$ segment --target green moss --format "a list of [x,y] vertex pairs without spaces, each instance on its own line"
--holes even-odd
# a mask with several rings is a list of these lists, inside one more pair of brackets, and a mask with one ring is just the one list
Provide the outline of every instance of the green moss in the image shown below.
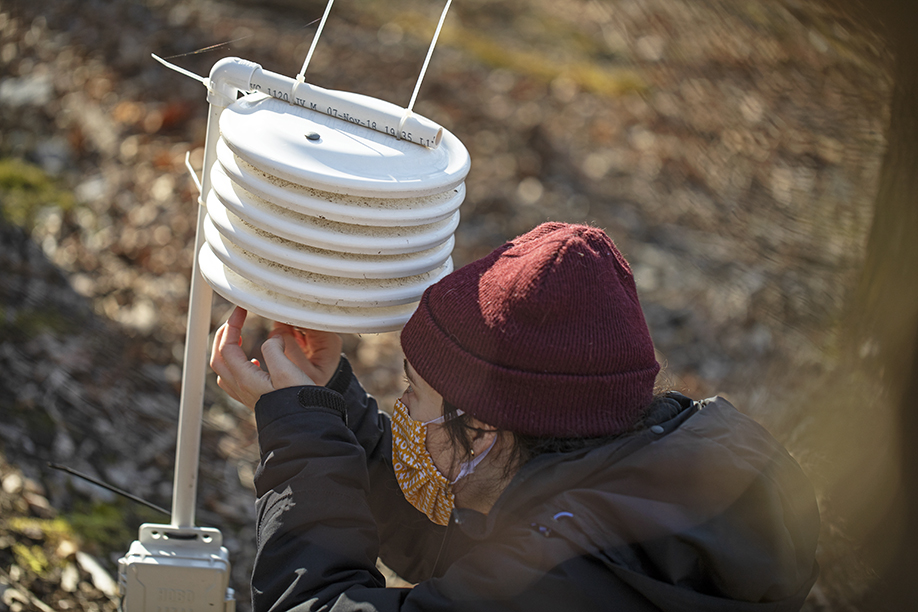
[[73,539],[75,535],[69,523],[64,518],[42,519],[27,517],[13,517],[7,523],[8,528],[11,530],[35,539],[35,536],[48,540],[55,544],[67,539]]
[[113,502],[107,503],[76,500],[74,510],[66,515],[50,519],[42,519],[30,517],[12,517],[6,520],[0,519],[0,531],[11,535],[8,551],[16,564],[40,576],[59,567],[62,561],[55,552],[63,542],[72,542],[74,549],[85,550],[93,554],[104,556],[111,552],[126,552],[132,541],[136,539],[139,525],[145,522],[163,522],[163,514],[119,498]]
[[1,158],[0,163],[0,213],[6,221],[24,228],[29,231],[33,228],[39,212],[44,208],[55,207],[65,211],[73,209],[74,199],[70,192],[59,188],[53,179],[37,166],[15,158]]
[[79,503],[75,510],[66,517],[74,531],[88,548],[96,548],[97,552],[126,551],[130,545],[137,537],[139,525],[146,522],[163,523],[163,515],[151,509],[118,497],[113,503],[94,502],[96,503]]
[[29,517],[13,517],[3,523],[3,531],[14,534],[15,540],[10,543],[9,549],[12,554],[14,563],[37,576],[45,577],[60,564],[61,560],[54,552],[62,542],[75,540],[75,535],[66,520],[60,518],[50,519],[41,519]]
[[92,543],[104,550],[125,550],[137,534],[125,524],[124,510],[116,503],[110,504],[97,502],[79,509],[67,516],[73,529],[85,543]]
[[588,60],[564,62],[556,62],[547,55],[536,51],[522,51],[509,49],[488,37],[480,36],[463,29],[444,30],[443,38],[447,42],[463,49],[473,55],[480,61],[496,68],[508,69],[544,82],[550,82],[561,76],[568,78],[579,85],[583,90],[612,97],[631,92],[639,92],[646,89],[646,85],[641,77],[635,71],[627,69],[608,69]]
[[38,545],[28,546],[18,542],[14,542],[11,547],[16,564],[26,569],[39,576],[43,576],[51,568],[51,564],[42,547]]
[[[444,26],[440,40],[445,44],[461,49],[482,63],[492,67],[509,70],[542,82],[549,83],[560,77],[565,77],[578,85],[582,90],[604,96],[615,97],[630,93],[639,93],[648,90],[648,85],[638,72],[632,69],[612,67],[594,56],[606,52],[587,37],[548,19],[534,19],[544,28],[541,48],[534,46],[513,49],[501,40],[467,27],[450,22]],[[427,16],[408,11],[394,16],[387,14],[384,21],[381,15],[376,15],[381,22],[392,21],[399,24],[408,34],[432,33],[436,25]],[[568,47],[571,59],[560,61],[554,60],[561,45]],[[546,40],[553,44],[545,44]]]

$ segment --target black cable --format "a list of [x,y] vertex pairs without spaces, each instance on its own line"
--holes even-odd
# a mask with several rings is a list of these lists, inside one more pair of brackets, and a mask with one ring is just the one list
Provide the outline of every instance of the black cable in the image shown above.
[[63,471],[111,491],[166,515],[171,517],[171,512],[154,504],[113,486],[98,480],[92,477],[77,471],[69,467],[49,462],[48,465],[51,468]]

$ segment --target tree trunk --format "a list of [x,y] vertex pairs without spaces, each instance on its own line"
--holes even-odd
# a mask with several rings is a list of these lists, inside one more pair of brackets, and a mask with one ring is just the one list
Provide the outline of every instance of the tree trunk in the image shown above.
[[[885,402],[894,407],[897,455],[892,468],[898,468],[899,488],[889,508],[867,535],[863,549],[869,561],[875,561],[879,579],[865,596],[860,607],[865,610],[918,610],[918,442],[918,305],[918,40],[913,31],[918,23],[918,1],[905,0],[881,4],[895,60],[893,96],[887,133],[887,149],[882,166],[873,222],[867,246],[866,257],[850,317],[849,350],[861,369],[883,385]],[[883,455],[884,448],[868,448],[863,451],[868,464],[873,457]]]

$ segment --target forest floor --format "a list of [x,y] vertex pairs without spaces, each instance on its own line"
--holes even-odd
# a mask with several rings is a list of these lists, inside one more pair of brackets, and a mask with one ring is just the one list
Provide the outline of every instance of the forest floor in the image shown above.
[[[473,159],[454,258],[457,268],[545,220],[592,223],[607,230],[633,265],[646,315],[670,385],[698,398],[719,392],[767,426],[805,466],[820,491],[826,525],[819,553],[824,575],[807,604],[811,610],[842,609],[865,586],[867,574],[855,563],[847,529],[832,518],[831,465],[852,461],[812,444],[811,430],[826,427],[825,416],[808,405],[809,382],[830,376],[845,307],[862,259],[882,157],[889,93],[888,59],[879,40],[859,31],[858,24],[806,2],[689,0],[472,0],[455,4],[415,108],[462,139]],[[206,117],[205,90],[152,60],[152,52],[201,75],[219,58],[235,54],[292,77],[299,70],[325,3],[180,0],[5,0],[0,9],[0,406],[0,610],[113,610],[117,598],[110,577],[141,522],[167,518],[46,465],[62,463],[169,508],[197,194],[185,168],[185,153],[200,168]],[[325,88],[355,91],[404,105],[410,98],[439,11],[418,0],[339,0],[306,77]],[[248,609],[247,585],[254,550],[252,481],[258,450],[251,416],[207,380],[197,520],[222,531],[231,554],[240,611]],[[347,336],[346,349],[368,389],[387,407],[401,391],[401,362],[396,334]],[[217,298],[213,324],[228,315],[229,304]],[[256,320],[247,338],[253,344],[266,333]]]

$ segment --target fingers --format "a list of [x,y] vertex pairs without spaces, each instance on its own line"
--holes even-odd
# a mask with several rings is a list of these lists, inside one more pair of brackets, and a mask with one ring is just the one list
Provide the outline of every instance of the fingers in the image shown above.
[[253,409],[258,400],[263,395],[276,389],[270,375],[250,360],[242,360],[227,360],[227,365],[233,377],[233,390],[242,402]]
[[343,342],[340,336],[336,333],[295,327],[281,323],[275,323],[272,336],[278,335],[283,336],[286,356],[319,385],[327,384],[335,372],[339,363]]
[[311,360],[315,350],[311,344],[307,334],[310,330],[303,330],[284,323],[275,322],[273,330],[269,336],[282,335],[285,341],[285,352],[290,359],[296,363],[300,354],[305,357],[307,361]]
[[328,383],[336,371],[340,360],[343,344],[341,336],[335,333],[327,332],[312,331],[308,339],[313,351],[311,359],[318,371],[316,380],[323,385]]
[[220,355],[219,347],[223,341],[225,333],[225,326],[221,326],[215,333],[214,342],[212,349],[210,363],[211,367],[217,375],[217,384],[222,389],[236,401],[241,401],[233,389],[231,384],[227,381],[226,376],[230,375]]
[[245,310],[237,307],[224,325],[219,328],[215,334],[214,345],[211,358],[211,367],[218,376],[217,383],[230,397],[252,408],[263,394],[274,390],[270,376],[260,368],[256,360],[249,360],[241,346],[242,340],[242,328],[247,314]]
[[225,323],[216,331],[213,344],[210,362],[210,366],[218,376],[218,385],[226,390],[225,384],[232,382],[230,373],[221,355],[221,350],[225,342],[226,328]]
[[216,331],[210,363],[217,376],[217,383],[230,397],[252,408],[262,395],[274,390],[294,386],[327,384],[337,367],[343,342],[339,335],[335,333],[301,329],[282,323],[275,323],[270,337],[262,346],[263,361],[268,371],[262,371],[257,360],[248,358],[242,348],[242,329],[248,312],[238,306],[225,323]]
[[247,357],[241,347],[242,338],[241,332],[247,313],[244,309],[237,307],[224,325],[220,327],[215,335],[214,347],[212,352],[211,365],[214,370],[227,384],[235,385],[236,383],[231,364],[236,365],[241,361],[247,361]]
[[309,345],[314,353],[324,355],[328,354],[334,356],[336,365],[342,349],[343,341],[339,334],[325,331],[298,329],[304,339]]
[[283,323],[275,321],[273,325],[272,331],[270,335],[274,335],[276,333],[287,333],[292,334],[297,330],[293,326]]
[[[279,338],[283,347],[285,357],[310,378],[314,379],[313,373],[315,369],[309,359],[308,353],[304,351],[296,335],[296,331],[292,327],[283,325],[279,326],[276,325],[274,330],[270,334],[269,339]],[[262,349],[264,352],[264,345]]]
[[296,363],[285,354],[286,334],[277,334],[269,338],[262,346],[262,352],[273,386],[277,389],[294,386],[315,385],[313,379]]
[[247,314],[246,310],[237,306],[233,311],[225,324],[227,331],[226,341],[232,343],[241,344],[241,333]]

